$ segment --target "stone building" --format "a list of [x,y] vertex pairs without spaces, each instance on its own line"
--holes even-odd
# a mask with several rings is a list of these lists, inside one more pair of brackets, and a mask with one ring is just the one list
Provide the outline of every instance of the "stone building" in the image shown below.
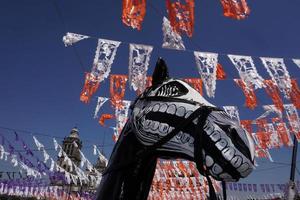
[[[79,179],[77,179],[77,184],[74,184],[74,180],[72,180],[70,184],[66,184],[61,181],[56,181],[52,182],[52,185],[55,185],[60,186],[66,189],[71,192],[94,192],[96,189],[96,184],[95,180],[90,179],[92,175],[93,176],[97,176],[105,170],[107,164],[107,160],[104,156],[100,155],[97,160],[96,163],[91,171],[87,170],[88,169],[83,170],[85,174],[89,179],[90,181],[87,183],[82,183],[81,185]],[[62,142],[62,146],[63,150],[75,165],[80,168],[80,164],[82,159],[81,156],[80,151],[82,148],[82,141],[80,140],[78,128],[74,127],[71,131],[69,135],[70,136],[65,137]],[[63,155],[59,157],[58,156],[57,163],[60,167],[64,169],[72,175],[77,175],[76,171],[69,166],[66,159],[65,159]]]
[[[82,142],[79,137],[79,132],[77,128],[75,126],[71,131],[69,136],[64,138],[62,145],[63,150],[68,156],[76,166],[79,166],[81,161],[81,158],[79,150],[81,150],[82,146]],[[57,163],[63,168],[67,171],[70,172],[70,168],[69,167],[65,161],[63,156],[62,156],[58,158]]]

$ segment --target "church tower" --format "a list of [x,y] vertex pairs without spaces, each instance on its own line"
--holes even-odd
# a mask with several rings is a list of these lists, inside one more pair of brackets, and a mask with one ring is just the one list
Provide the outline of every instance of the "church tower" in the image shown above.
[[[81,158],[79,150],[81,150],[82,146],[82,142],[79,137],[79,132],[77,128],[75,126],[71,131],[69,136],[64,138],[62,145],[63,150],[76,166],[79,166],[81,161]],[[70,172],[70,168],[67,163],[65,163],[64,158],[63,156],[58,158],[58,164],[67,171]]]

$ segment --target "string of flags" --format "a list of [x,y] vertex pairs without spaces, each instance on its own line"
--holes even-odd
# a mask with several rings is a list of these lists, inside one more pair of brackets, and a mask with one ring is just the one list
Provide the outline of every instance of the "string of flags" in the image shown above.
[[[300,104],[298,100],[300,97],[300,90],[296,80],[291,78],[288,71],[283,58],[273,58],[261,57],[262,63],[269,75],[271,79],[264,79],[259,75],[254,62],[251,56],[233,55],[229,54],[228,57],[237,70],[239,75],[239,79],[233,79],[242,90],[246,99],[245,105],[250,109],[254,109],[258,104],[255,90],[264,88],[276,106],[282,110],[282,102],[280,94],[282,93],[285,99],[290,100],[299,110]],[[115,80],[111,80],[116,84],[110,86],[111,94],[115,95],[111,97],[114,105],[118,107],[118,103],[124,95],[122,87],[118,92],[114,89],[120,85],[124,86],[128,78],[130,85],[139,95],[148,85],[149,81],[146,76],[153,47],[148,45],[134,44],[129,44],[129,59],[128,76],[114,76]],[[84,103],[88,103],[99,87],[100,82],[109,76],[115,55],[121,42],[109,40],[98,39],[98,43],[92,69],[86,76],[84,85],[79,99]],[[225,78],[226,74],[222,66],[218,61],[218,53],[200,52],[194,51],[196,65],[202,81],[204,85],[207,96],[213,98],[216,87],[216,80]],[[299,66],[300,59],[292,59],[295,64]],[[70,40],[68,41],[78,41],[78,39]],[[70,38],[71,33],[67,33]],[[78,33],[73,36],[77,37]],[[85,37],[90,39],[90,36]]]
[[[43,162],[41,162],[38,156],[34,154],[32,150],[29,147],[15,131],[15,140],[16,144],[20,144],[24,149],[25,154],[15,150],[15,148],[9,140],[1,134],[0,155],[0,160],[10,163],[14,167],[20,167],[20,173],[26,175],[26,179],[30,179],[31,176],[38,180],[43,179],[54,181],[61,181],[64,183],[78,185],[88,184],[96,186],[100,183],[102,175],[91,163],[86,157],[79,149],[79,152],[81,157],[81,161],[79,166],[72,161],[57,141],[53,137],[53,143],[58,157],[58,161],[54,161],[54,160],[49,154],[46,150],[45,146],[33,135],[33,141],[36,146],[38,151],[42,152]],[[95,144],[94,147],[94,155],[98,155],[99,159],[107,164],[107,159],[103,156]],[[81,169],[85,166],[88,171],[93,173],[86,173]]]
[[[168,16],[168,20],[173,30],[178,34],[185,33],[188,37],[192,37],[194,28],[194,18],[195,0],[165,0],[166,4],[166,9]],[[134,0],[136,1],[128,0],[123,0],[122,17],[122,22],[126,25],[134,29],[141,30],[142,28],[142,23],[146,14],[146,0]],[[239,20],[244,19],[250,14],[250,10],[247,4],[246,0],[220,0],[221,4],[223,8],[223,13],[225,17],[227,17]]]
[[19,181],[9,180],[10,181],[4,180],[6,181],[0,181],[0,194],[3,195],[15,196],[25,198],[35,198],[40,199],[44,198],[56,200],[63,199],[84,200],[89,200],[93,199],[93,195],[89,193],[85,192],[73,192],[71,195],[69,191],[61,186],[49,186],[49,184],[41,182],[36,182],[38,181],[28,183],[17,180]]

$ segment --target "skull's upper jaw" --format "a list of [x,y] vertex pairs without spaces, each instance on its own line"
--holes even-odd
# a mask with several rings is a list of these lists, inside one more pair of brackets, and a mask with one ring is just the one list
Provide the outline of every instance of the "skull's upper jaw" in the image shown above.
[[210,103],[202,97],[198,91],[197,91],[187,83],[181,80],[177,79],[169,79],[151,91],[146,95],[149,97],[167,97],[190,101],[192,102],[196,102],[199,104],[212,107],[216,107],[214,105]]

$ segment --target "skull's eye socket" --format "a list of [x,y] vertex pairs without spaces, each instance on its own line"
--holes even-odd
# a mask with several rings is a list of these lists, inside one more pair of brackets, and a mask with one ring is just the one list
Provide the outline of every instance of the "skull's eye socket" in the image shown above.
[[172,81],[163,85],[157,90],[156,95],[157,96],[171,97],[175,97],[184,95],[188,93],[188,89],[182,84],[176,81]]

